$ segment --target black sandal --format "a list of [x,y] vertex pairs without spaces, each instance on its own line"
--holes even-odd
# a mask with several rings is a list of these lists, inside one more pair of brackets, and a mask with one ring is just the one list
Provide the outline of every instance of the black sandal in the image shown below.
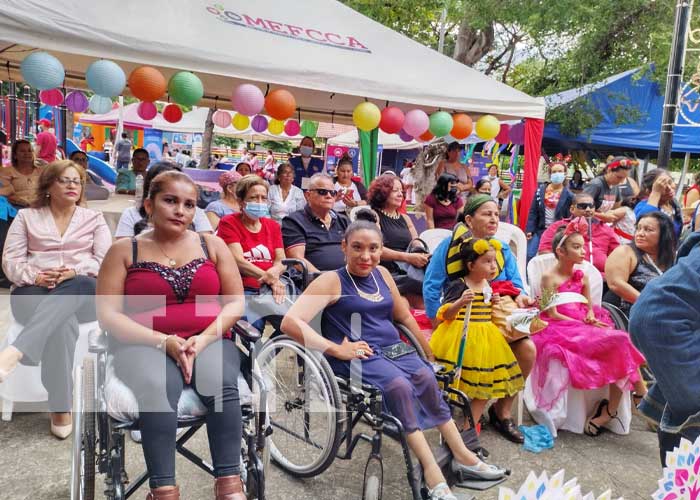
[[636,392],[632,392],[631,395],[633,403],[633,409],[637,409],[641,403],[644,397],[644,395],[637,394]]
[[591,421],[601,416],[604,406],[607,410],[608,400],[606,399],[602,399],[597,406],[594,414],[588,418],[584,426],[584,433],[589,436],[595,437],[599,435],[602,431],[600,427],[596,424]]

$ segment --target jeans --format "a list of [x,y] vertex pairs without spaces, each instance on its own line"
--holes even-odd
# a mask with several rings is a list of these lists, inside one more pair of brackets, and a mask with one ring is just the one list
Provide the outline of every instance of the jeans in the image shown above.
[[128,169],[130,161],[130,159],[125,159],[127,160],[117,160],[116,163],[116,169],[118,170],[123,168],[127,168]]

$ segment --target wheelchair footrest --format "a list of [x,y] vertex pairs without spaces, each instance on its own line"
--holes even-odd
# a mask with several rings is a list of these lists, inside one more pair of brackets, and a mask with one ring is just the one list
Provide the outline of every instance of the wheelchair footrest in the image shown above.
[[507,477],[496,480],[468,480],[455,483],[454,486],[456,488],[462,488],[474,490],[479,491],[485,491],[506,481]]

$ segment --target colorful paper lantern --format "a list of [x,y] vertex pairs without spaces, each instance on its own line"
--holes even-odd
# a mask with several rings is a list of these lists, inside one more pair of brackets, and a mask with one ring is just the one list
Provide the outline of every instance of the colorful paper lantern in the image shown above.
[[64,100],[63,92],[58,89],[51,89],[47,90],[41,90],[39,93],[39,98],[42,103],[51,106],[59,106]]
[[221,128],[225,128],[232,124],[232,117],[230,113],[224,110],[216,110],[213,115],[212,120],[215,125]]
[[516,145],[524,145],[525,139],[525,126],[522,122],[514,125],[510,127],[509,134],[509,138],[510,142]]
[[262,115],[258,115],[253,118],[251,125],[252,129],[257,132],[260,133],[264,132],[268,126],[268,121],[266,117]]
[[95,94],[106,97],[114,97],[121,94],[126,84],[126,76],[124,72],[117,64],[112,61],[103,59],[93,62],[88,68],[86,72],[86,81],[88,86]]
[[477,120],[475,128],[476,133],[480,138],[488,141],[495,138],[498,134],[500,130],[500,123],[498,119],[491,115],[484,115]]
[[413,137],[418,137],[428,130],[430,124],[428,115],[420,109],[414,109],[406,113],[404,122],[403,129],[407,134]]
[[296,120],[288,120],[285,124],[284,130],[285,134],[291,137],[298,135],[300,131],[300,125],[298,121]]
[[35,52],[24,58],[20,65],[20,70],[24,81],[31,86],[41,90],[53,89],[62,85],[65,78],[65,71],[63,66],[59,60],[53,56],[45,52]]
[[318,129],[318,122],[310,121],[311,120],[306,120],[301,123],[301,135],[308,137],[315,137],[317,133]]
[[144,120],[150,120],[154,119],[157,115],[157,109],[154,103],[147,101],[142,101],[137,107],[137,113],[140,118]]
[[435,136],[428,130],[419,136],[420,141],[424,142],[428,142],[435,138]]
[[284,120],[292,116],[296,109],[296,101],[292,93],[285,89],[275,89],[269,93],[265,99],[265,108],[268,114],[273,118],[277,120]]
[[239,113],[235,113],[231,122],[234,128],[239,131],[246,130],[250,124],[250,118],[247,116]]
[[354,108],[352,118],[353,118],[353,122],[358,129],[365,131],[371,131],[378,127],[381,120],[381,112],[377,106],[370,102],[364,102],[359,104]]
[[97,114],[104,114],[109,112],[112,108],[112,100],[108,97],[102,96],[95,94],[90,98],[89,103],[89,108],[92,113]]
[[495,139],[497,143],[502,144],[506,144],[510,142],[509,137],[510,126],[507,124],[501,124],[499,129],[499,133],[497,135]]
[[187,71],[180,71],[172,76],[168,83],[168,92],[173,101],[178,104],[186,106],[194,106],[201,100],[204,94],[204,90],[202,82],[194,73]]
[[379,127],[384,133],[395,134],[401,131],[404,123],[405,117],[403,111],[394,106],[387,106],[381,112],[381,119],[379,125]]
[[399,131],[399,136],[403,142],[409,142],[413,141],[413,137],[409,134],[406,133],[403,129]]
[[167,82],[161,71],[149,66],[142,66],[133,70],[129,76],[128,81],[128,85],[132,95],[142,101],[154,102],[162,97],[167,90]]
[[253,116],[261,112],[265,104],[265,98],[262,92],[257,86],[250,84],[243,84],[236,87],[233,92],[231,100],[233,105],[234,110],[241,114],[248,116]]
[[462,140],[470,136],[472,132],[473,128],[473,124],[472,120],[468,115],[461,113],[457,113],[452,116],[453,122],[453,126],[450,134],[454,139],[458,140]]
[[163,118],[167,121],[171,123],[175,123],[181,120],[183,115],[181,108],[177,104],[171,103],[166,105],[162,113]]
[[80,91],[75,90],[70,92],[65,99],[66,105],[69,110],[76,113],[81,113],[86,111],[89,107],[89,102],[86,96]]
[[449,134],[453,127],[453,120],[451,115],[444,111],[439,111],[432,114],[429,118],[429,129],[432,134],[437,137],[442,137]]
[[276,135],[281,135],[284,130],[284,124],[281,120],[273,119],[269,121],[268,127],[268,131],[273,134]]

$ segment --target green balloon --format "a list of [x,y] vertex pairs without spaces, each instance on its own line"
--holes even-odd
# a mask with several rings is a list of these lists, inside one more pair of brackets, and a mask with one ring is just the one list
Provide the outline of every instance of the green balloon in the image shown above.
[[453,120],[451,115],[444,111],[438,111],[429,116],[429,131],[436,137],[442,137],[449,134],[453,127]]
[[169,81],[168,86],[168,92],[172,100],[176,103],[185,106],[194,106],[202,99],[204,92],[203,85],[200,79],[194,73],[186,71],[182,71],[173,75]]
[[318,122],[310,121],[306,120],[301,123],[301,135],[304,136],[315,137],[318,129]]

